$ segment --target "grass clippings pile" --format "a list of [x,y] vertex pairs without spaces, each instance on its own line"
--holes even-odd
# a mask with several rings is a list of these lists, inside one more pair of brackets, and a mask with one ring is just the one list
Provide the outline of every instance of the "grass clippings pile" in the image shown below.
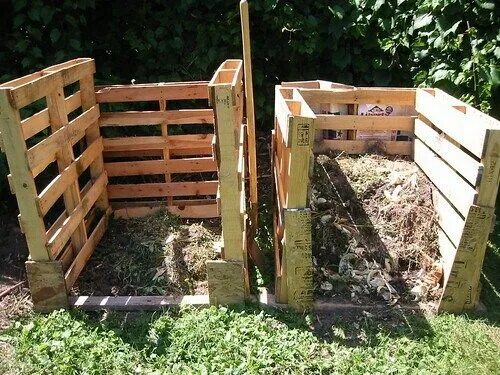
[[108,231],[101,241],[75,286],[74,291],[81,295],[91,294],[96,295],[127,295],[204,294],[207,290],[205,261],[216,258],[215,247],[220,238],[220,226],[217,220],[197,221],[190,224],[164,210],[148,217],[133,219],[111,219]]
[[316,157],[312,187],[311,207],[313,211],[313,244],[316,290],[319,294],[329,296],[347,296],[355,302],[367,302],[370,295],[376,295],[392,305],[400,301],[422,301],[435,300],[440,294],[440,281],[442,274],[442,267],[438,260],[437,219],[432,203],[432,186],[426,177],[413,162],[399,158],[387,157],[375,154],[360,156],[340,155],[334,156],[321,155]]

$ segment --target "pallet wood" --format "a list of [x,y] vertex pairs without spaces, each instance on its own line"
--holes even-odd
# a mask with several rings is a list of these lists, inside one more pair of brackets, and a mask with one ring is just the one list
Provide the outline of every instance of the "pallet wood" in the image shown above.
[[41,312],[48,312],[59,308],[68,306],[68,298],[62,267],[62,263],[57,261],[49,261],[45,262],[28,260],[26,263],[27,278],[29,283],[34,310]]
[[186,124],[214,124],[213,109],[182,109],[180,110],[150,111],[137,111],[109,112],[103,113],[101,117],[101,126],[105,127],[114,126],[131,126],[158,125],[166,122],[179,125]]
[[10,180],[15,192],[18,203],[20,214],[19,220],[22,231],[26,237],[31,259],[34,261],[48,261],[52,259],[45,245],[46,241],[45,229],[43,218],[39,216],[38,207],[35,198],[37,193],[34,179],[26,162],[25,155],[27,150],[20,124],[20,116],[18,111],[14,108],[9,100],[9,89],[0,89],[0,124],[1,136],[3,140],[3,150],[5,151],[10,172],[12,176]]
[[[174,199],[171,205],[166,205],[165,203],[154,206],[149,205],[147,206],[139,206],[135,207],[128,205],[122,208],[116,208],[114,212],[114,217],[124,219],[146,217],[162,210],[166,210],[173,214],[182,218],[196,218],[200,219],[205,218],[215,218],[219,216],[217,203],[208,203],[211,200],[206,200],[208,204],[187,205],[178,205]],[[115,207],[116,203],[112,205]]]
[[244,266],[243,262],[218,260],[206,262],[209,293],[209,300],[211,305],[228,305],[241,303],[244,301],[246,293],[245,282]]
[[208,82],[203,81],[197,82],[189,82],[146,84],[124,85],[116,85],[96,87],[96,99],[98,103],[130,102],[143,101],[173,100],[196,99],[208,99],[208,93],[207,88]]
[[173,159],[161,160],[149,160],[125,162],[109,162],[104,164],[104,167],[107,172],[109,177],[120,176],[147,175],[163,174],[168,173],[216,172],[218,166],[212,157],[202,157],[198,158]]
[[316,114],[316,129],[327,130],[351,130],[374,131],[396,130],[400,130],[413,133],[416,116],[373,116],[351,115],[343,116],[345,115]]
[[209,195],[215,195],[217,191],[218,181],[200,181],[198,182],[182,182],[160,183],[134,184],[124,184],[108,185],[108,194],[110,199],[137,198],[172,196],[186,196]]
[[209,295],[184,295],[182,296],[94,296],[87,296],[69,297],[69,303],[70,307],[88,311],[99,311],[104,309],[118,311],[152,311],[178,307],[186,305],[205,307],[209,306]]

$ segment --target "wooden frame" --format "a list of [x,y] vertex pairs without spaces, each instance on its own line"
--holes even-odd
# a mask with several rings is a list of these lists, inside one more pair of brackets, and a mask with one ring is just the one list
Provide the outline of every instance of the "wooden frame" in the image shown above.
[[[26,264],[35,310],[46,311],[78,304],[67,296],[106,230],[110,216],[125,218],[144,216],[163,208],[183,218],[211,218],[221,216],[225,243],[221,260],[207,264],[210,296],[187,296],[183,299],[198,304],[209,298],[211,303],[241,302],[248,295],[246,213],[247,133],[244,125],[243,64],[241,60],[226,60],[209,81],[164,83],[94,87],[95,64],[93,59],[81,57],[0,85],[0,146],[6,154],[10,170],[9,181],[18,201],[20,213],[19,221],[29,247],[30,259]],[[158,127],[158,136],[130,136],[129,128],[134,126]],[[160,304],[162,297],[169,306],[182,300],[167,296],[156,297],[150,296],[142,300],[153,300]],[[157,104],[157,110],[115,111],[126,106],[143,108]],[[173,134],[170,130],[174,125],[181,134]],[[209,107],[209,92],[213,107]],[[160,176],[148,181],[149,176]]]
[[[439,245],[444,264],[443,294],[439,302],[439,311],[460,312],[477,306],[479,295],[479,279],[489,234],[492,228],[500,175],[500,122],[437,89],[359,88],[323,81],[288,82],[276,87],[275,108],[275,126],[272,139],[272,159],[276,194],[275,235],[276,269],[276,300],[302,310],[312,307],[312,280],[310,211],[308,212],[311,171],[313,153],[335,150],[350,154],[368,153],[374,148],[390,154],[407,155],[411,157],[436,187],[433,199],[439,218]],[[404,108],[405,115],[389,116],[358,116],[359,106],[365,104],[398,106]],[[373,132],[387,132],[391,138],[382,139]],[[328,139],[323,131],[336,131],[334,139]],[[345,113],[330,114],[331,108],[340,109]],[[364,132],[361,140],[358,132]]]

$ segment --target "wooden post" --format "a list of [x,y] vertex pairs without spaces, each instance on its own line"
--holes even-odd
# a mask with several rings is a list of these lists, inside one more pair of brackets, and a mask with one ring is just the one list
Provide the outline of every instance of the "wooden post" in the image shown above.
[[[92,108],[96,103],[96,99],[93,75],[90,75],[83,78],[79,81],[80,85],[81,100],[82,104],[82,109],[84,112]],[[90,166],[90,172],[93,183],[97,180],[104,170],[104,161],[102,153]],[[96,139],[100,137],[99,121],[97,121],[87,128],[86,135],[87,146],[91,145]],[[96,203],[96,207],[97,207],[104,212],[106,212],[109,206],[109,202],[108,198],[107,189],[104,189]]]
[[244,82],[246,102],[246,112],[248,139],[248,149],[249,179],[250,203],[250,216],[253,230],[255,231],[258,225],[258,213],[257,176],[256,145],[254,104],[252,71],[251,52],[250,31],[248,2],[245,0],[241,0],[240,5],[240,10],[242,34],[244,73]]
[[[165,143],[167,146],[163,150],[163,159],[166,166],[170,158],[170,151],[168,145],[168,121],[161,124],[161,129],[162,135],[165,139]],[[166,111],[167,107],[167,100],[159,100],[160,111]],[[171,182],[171,176],[168,169],[165,174],[165,182],[167,183]],[[173,206],[173,199],[170,195],[167,199],[167,206]]]
[[11,174],[11,185],[15,192],[20,213],[19,220],[22,231],[26,237],[31,260],[26,263],[28,279],[32,293],[35,310],[44,311],[67,306],[67,295],[61,263],[53,260],[46,245],[47,239],[44,222],[41,214],[38,210],[36,188],[33,176],[28,166],[26,155],[27,149],[21,127],[21,122],[19,112],[12,104],[10,100],[9,89],[0,89],[0,129],[2,133],[3,145]]

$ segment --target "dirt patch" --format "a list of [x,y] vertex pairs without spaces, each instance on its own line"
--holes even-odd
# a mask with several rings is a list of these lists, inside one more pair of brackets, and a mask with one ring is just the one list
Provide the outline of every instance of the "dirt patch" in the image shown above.
[[401,302],[435,300],[440,294],[439,284],[442,274],[442,267],[438,260],[437,219],[432,203],[432,185],[415,164],[410,160],[373,154],[356,157],[334,154],[317,156],[315,160],[311,207],[313,211],[313,243],[315,291],[319,295],[349,299],[355,302],[367,303],[375,297],[390,304]]
[[216,259],[216,246],[220,238],[220,225],[218,220],[190,221],[183,220],[163,211],[145,218],[122,220],[111,220],[108,231],[104,236],[71,292],[82,295],[158,295],[203,294],[207,292],[205,260]]

